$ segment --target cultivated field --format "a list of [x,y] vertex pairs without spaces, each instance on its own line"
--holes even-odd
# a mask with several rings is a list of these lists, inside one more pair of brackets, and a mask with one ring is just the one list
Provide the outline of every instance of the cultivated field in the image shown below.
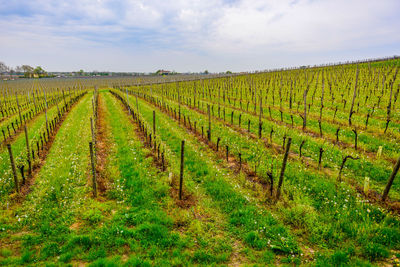
[[3,82],[0,108],[1,147],[0,154],[0,265],[66,265],[121,266],[260,265],[363,266],[398,265],[400,257],[400,177],[395,177],[400,165],[400,113],[398,59],[225,76],[189,76],[75,79],[46,79]]

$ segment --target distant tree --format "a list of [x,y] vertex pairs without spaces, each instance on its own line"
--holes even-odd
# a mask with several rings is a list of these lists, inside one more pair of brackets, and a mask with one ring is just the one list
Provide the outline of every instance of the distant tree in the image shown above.
[[20,67],[24,73],[24,76],[27,77],[31,77],[33,74],[34,68],[28,65],[23,65]]
[[204,74],[209,74],[209,72],[210,71],[206,70],[205,69]]
[[22,67],[23,66],[16,66],[15,69],[16,73],[23,73],[24,71]]
[[35,78],[38,78],[47,76],[47,74],[45,70],[40,66],[38,66],[33,70],[33,74]]
[[22,65],[21,67],[24,72],[33,72],[34,68],[28,65]]
[[0,63],[0,71],[1,73],[6,72],[8,72],[9,68],[5,63],[1,62]]
[[41,66],[37,66],[34,70],[33,73],[35,74],[39,74],[40,75],[45,73],[45,71]]
[[227,72],[226,70],[226,74],[232,74],[232,72],[228,70]]
[[0,62],[0,73],[1,77],[2,77],[4,73],[8,71],[8,67],[2,62]]

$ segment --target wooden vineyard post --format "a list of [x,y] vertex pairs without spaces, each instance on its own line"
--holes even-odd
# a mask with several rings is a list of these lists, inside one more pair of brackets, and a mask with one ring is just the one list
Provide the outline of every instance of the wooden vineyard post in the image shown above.
[[155,137],[156,129],[156,119],[155,110],[153,110],[153,134]]
[[355,136],[355,141],[354,139],[355,145],[355,150],[357,150],[357,146],[358,134],[356,129],[351,130],[354,132]]
[[[96,141],[95,140],[95,133],[94,128],[93,119],[94,118],[90,117],[91,129],[92,141],[94,145]],[[95,152],[95,156],[97,159],[97,155],[95,150],[94,154]]]
[[[66,106],[66,102],[65,97],[64,88],[62,91],[63,94],[64,106]],[[35,108],[36,110],[36,105]]]
[[19,193],[20,192],[18,182],[17,174],[15,164],[14,158],[12,152],[11,145],[9,144],[7,144],[7,148],[9,152],[10,160],[13,174],[14,178],[15,188],[17,193]]
[[207,135],[208,141],[211,141],[211,116],[210,109],[210,105],[207,105],[208,113],[208,130]]
[[348,122],[349,120],[349,126],[353,125],[352,124],[351,118],[354,112],[353,110],[354,106],[355,98],[356,100],[357,86],[359,73],[359,69],[357,65],[356,75],[355,82],[355,84],[353,94],[352,102],[349,114]]
[[32,166],[30,150],[29,141],[28,133],[26,123],[24,127],[26,143],[27,148],[27,152],[28,166],[29,164],[28,168],[29,176],[33,175],[32,174]]
[[324,150],[321,146],[319,149],[319,155],[318,166],[318,170],[321,170],[322,157]]
[[185,142],[186,141],[182,140],[181,147],[181,160],[180,171],[180,175],[179,192],[179,200],[182,200],[182,195],[183,179],[184,163],[184,146]]
[[138,99],[137,92],[135,95],[136,99],[137,113],[139,113]]
[[22,119],[20,107],[17,94],[16,92],[16,101],[18,109],[20,121],[22,125]]
[[33,91],[33,101],[35,109],[36,114],[37,112],[37,108],[35,99],[35,95]]
[[24,167],[24,165],[19,166],[17,167],[21,170],[20,171],[22,179],[22,183],[24,186],[25,182]]
[[149,137],[149,145],[151,149],[152,147],[152,135],[150,132]]
[[259,113],[259,122],[258,135],[261,140],[262,134],[262,98],[260,95],[260,105],[259,110],[260,108]]
[[[129,115],[131,114],[130,105],[128,95],[128,91],[126,87],[126,97],[128,105],[128,109]],[[96,91],[96,88],[95,89]]]
[[96,116],[95,109],[94,96],[93,97],[91,100],[92,100],[92,110],[93,116]]
[[292,139],[293,138],[289,137],[288,140],[286,147],[286,148],[283,160],[282,165],[281,171],[278,183],[277,191],[276,195],[276,199],[278,200],[280,196],[282,183],[283,183],[284,175],[285,170],[287,162],[289,151]]
[[49,131],[48,125],[47,110],[48,106],[47,103],[47,99],[46,94],[43,90],[44,93],[45,101],[46,106],[45,104],[45,111],[46,125],[46,129],[48,133]]
[[181,121],[181,108],[180,103],[179,101],[178,112],[178,122],[180,125]]
[[385,201],[387,197],[394,180],[398,171],[399,171],[400,165],[400,157],[399,157],[389,179],[382,196],[382,200],[383,202]]
[[[307,121],[307,96],[309,89],[309,85],[307,85],[307,87],[304,91],[303,95],[304,103],[304,115],[302,116],[303,120],[303,129],[302,127],[303,133],[306,129]],[[307,82],[308,84],[308,81]]]
[[57,111],[57,113],[60,118],[61,114],[60,116],[60,110],[58,104],[58,100],[56,103],[58,113]]
[[229,147],[230,146],[226,145],[226,161],[229,162]]
[[90,154],[91,159],[92,175],[92,180],[93,196],[96,197],[97,197],[97,184],[96,177],[95,162],[93,150],[93,143],[91,142],[89,142]]
[[365,124],[365,129],[367,129],[368,125],[369,118],[370,116],[370,112],[368,112]]
[[339,135],[340,127],[338,127],[336,131],[336,144],[340,143],[339,142]]

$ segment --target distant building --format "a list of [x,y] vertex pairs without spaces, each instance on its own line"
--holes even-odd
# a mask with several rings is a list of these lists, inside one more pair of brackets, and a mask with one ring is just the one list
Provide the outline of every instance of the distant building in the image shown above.
[[160,70],[156,73],[158,73],[158,75],[168,75],[172,72],[171,71],[165,70]]

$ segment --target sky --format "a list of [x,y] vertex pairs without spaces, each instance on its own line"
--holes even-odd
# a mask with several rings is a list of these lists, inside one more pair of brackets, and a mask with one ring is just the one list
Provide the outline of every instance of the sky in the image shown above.
[[88,0],[53,1],[49,0],[0,0],[0,61],[12,67],[24,64],[43,67],[46,71],[94,71],[153,72],[159,69],[172,70],[180,72],[197,72],[206,70],[210,72],[263,70],[275,68],[307,65],[400,55],[400,0],[394,0],[190,0],[132,0],[128,1]]

